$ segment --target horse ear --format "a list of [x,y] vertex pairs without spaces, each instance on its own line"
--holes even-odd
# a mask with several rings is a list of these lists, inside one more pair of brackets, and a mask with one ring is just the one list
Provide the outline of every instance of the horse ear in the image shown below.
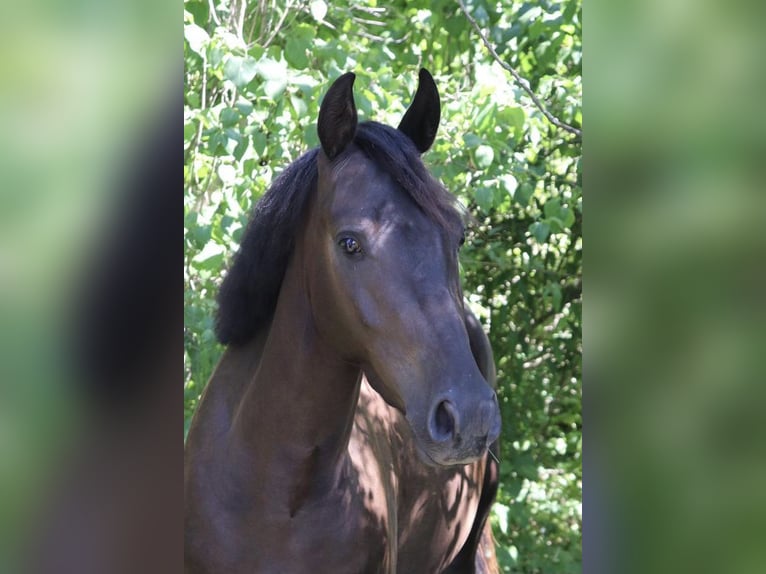
[[407,135],[415,144],[420,153],[427,151],[432,145],[436,135],[440,118],[440,100],[437,88],[432,75],[423,67],[419,73],[419,82],[417,91],[410,106],[399,124],[398,129]]
[[318,135],[323,150],[327,156],[331,160],[341,153],[354,137],[357,124],[357,113],[353,96],[353,85],[355,78],[355,74],[350,72],[339,77],[329,89],[320,107],[318,121]]

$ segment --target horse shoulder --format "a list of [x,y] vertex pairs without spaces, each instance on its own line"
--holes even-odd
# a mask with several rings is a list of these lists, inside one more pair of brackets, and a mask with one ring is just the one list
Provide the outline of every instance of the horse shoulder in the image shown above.
[[233,467],[226,457],[228,452],[225,447],[234,414],[246,384],[257,370],[263,347],[264,337],[257,337],[245,345],[227,347],[216,366],[199,400],[199,406],[192,420],[185,445],[184,462],[185,532],[185,570],[187,574],[206,573],[223,569],[234,572],[240,550],[242,543],[236,511],[230,509],[237,505],[232,503],[227,472]]

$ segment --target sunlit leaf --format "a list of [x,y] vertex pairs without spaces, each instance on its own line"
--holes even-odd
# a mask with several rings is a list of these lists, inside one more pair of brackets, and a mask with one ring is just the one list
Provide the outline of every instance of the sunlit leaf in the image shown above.
[[493,148],[487,145],[481,145],[476,148],[475,156],[476,158],[476,163],[478,167],[483,168],[487,168],[492,164],[494,157],[494,152]]
[[312,0],[310,3],[310,11],[314,19],[318,22],[322,22],[327,14],[327,4],[322,0]]
[[308,107],[306,101],[302,98],[293,95],[289,97],[292,105],[295,110],[297,116],[300,117],[307,115]]
[[196,24],[188,24],[184,26],[184,36],[189,44],[191,50],[200,55],[204,55],[204,50],[210,40],[209,36],[205,30]]
[[219,177],[224,184],[229,184],[233,182],[236,177],[236,171],[234,167],[227,164],[223,164],[219,166],[217,172]]
[[256,69],[258,75],[266,81],[286,81],[287,75],[287,67],[285,62],[280,60],[276,60],[270,57],[265,57],[257,62]]
[[192,260],[195,266],[200,269],[213,269],[221,263],[223,259],[223,255],[225,250],[223,246],[211,241],[210,240],[198,254],[194,256]]
[[497,519],[498,525],[500,529],[503,534],[508,534],[508,515],[510,511],[509,507],[500,503],[496,503],[493,508],[493,511]]
[[514,197],[517,189],[518,183],[517,179],[511,174],[506,174],[500,177],[504,190],[511,196],[509,197]]
[[243,88],[255,77],[257,61],[250,57],[231,56],[224,65],[224,73],[227,79],[231,81],[239,88]]
[[286,76],[285,78],[273,79],[267,81],[264,85],[264,92],[268,97],[273,99],[277,97],[282,94],[286,87],[287,81]]

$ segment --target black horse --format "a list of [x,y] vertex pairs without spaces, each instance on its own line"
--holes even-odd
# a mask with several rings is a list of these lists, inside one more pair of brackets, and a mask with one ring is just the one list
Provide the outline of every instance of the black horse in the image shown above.
[[330,88],[319,110],[318,131],[321,147],[305,154],[286,169],[259,203],[219,295],[218,336],[228,347],[204,394],[189,433],[186,449],[186,570],[190,573],[422,573],[491,571],[485,555],[493,555],[486,521],[497,487],[497,466],[486,451],[500,434],[500,417],[494,389],[494,368],[489,343],[477,321],[464,306],[456,257],[463,237],[463,223],[452,196],[430,176],[419,157],[434,141],[440,116],[439,95],[430,73],[421,69],[418,92],[397,130],[371,121],[358,124],[352,89],[354,74],[343,74]]

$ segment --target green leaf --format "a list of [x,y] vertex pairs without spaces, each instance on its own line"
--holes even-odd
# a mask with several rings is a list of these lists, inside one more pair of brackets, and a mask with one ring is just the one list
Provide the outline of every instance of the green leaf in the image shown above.
[[556,283],[548,283],[545,287],[543,291],[543,298],[550,299],[552,307],[556,311],[560,310],[562,302],[562,294],[560,285]]
[[478,23],[484,25],[489,21],[489,16],[486,9],[483,5],[479,5],[474,11],[473,17],[477,20]]
[[197,130],[197,124],[193,121],[184,124],[184,142],[191,142]]
[[207,56],[208,54],[208,63],[211,69],[216,69],[220,66],[222,62],[224,57],[227,53],[222,47],[214,44],[211,44],[208,49]]
[[225,149],[228,154],[233,154],[235,150],[242,140],[242,135],[236,130],[232,128],[226,128],[224,131],[224,139],[223,145]]
[[263,55],[265,51],[263,47],[257,44],[255,44],[249,48],[247,53],[256,60],[260,60]]
[[307,51],[310,47],[310,42],[299,36],[298,37],[291,35],[286,42],[284,55],[288,63],[293,67],[299,70],[305,69],[309,63],[309,59],[307,55]]
[[[253,176],[258,168],[258,161],[254,159],[248,159],[242,162],[242,173],[248,176]],[[233,235],[233,239],[237,240],[237,236]],[[246,221],[242,223],[246,225]],[[235,230],[234,234],[238,233]],[[240,200],[241,204],[242,202],[241,198]]]
[[483,143],[483,139],[475,134],[468,133],[463,135],[463,139],[465,146],[470,149],[476,148],[478,146]]
[[507,547],[499,544],[496,551],[499,564],[503,569],[504,572],[511,572],[516,565],[518,556],[518,552],[514,545]]
[[192,228],[192,238],[194,242],[194,245],[200,249],[202,249],[211,238],[212,226],[208,224],[206,225],[201,225]]
[[493,205],[494,195],[492,190],[486,187],[481,187],[477,188],[474,194],[475,200],[478,206],[486,213],[490,211]]
[[184,3],[184,7],[193,17],[193,21],[196,23],[203,24],[207,22],[209,15],[208,2],[188,1]]
[[479,112],[474,120],[473,124],[479,132],[488,130],[495,120],[496,104],[490,100]]
[[524,478],[530,480],[537,480],[538,476],[537,466],[532,456],[529,452],[523,452],[515,455],[512,459],[511,466],[521,478]]
[[548,224],[551,233],[561,233],[565,230],[562,221],[557,217],[549,217],[544,219],[544,222]]
[[560,212],[560,216],[562,223],[565,228],[570,228],[575,222],[575,215],[573,210],[568,207],[564,207]]
[[517,190],[514,195],[514,199],[523,207],[527,206],[530,198],[534,191],[533,187],[528,183],[523,183]]
[[255,76],[257,69],[257,61],[250,57],[230,56],[224,66],[224,73],[225,77],[234,83],[240,89],[244,88]]
[[548,236],[550,232],[550,226],[545,222],[536,222],[530,225],[529,230],[538,243],[543,244]]
[[504,123],[509,128],[513,130],[517,135],[523,131],[524,123],[526,118],[524,110],[519,107],[506,107],[499,110],[498,119]]
[[545,216],[549,218],[554,217],[559,217],[559,213],[561,208],[560,202],[558,198],[551,198],[545,203],[544,208],[544,212]]
[[223,127],[231,127],[237,124],[240,118],[240,115],[238,111],[232,108],[227,107],[222,110],[220,114],[220,120]]
[[504,485],[504,493],[512,499],[516,498],[519,494],[522,488],[523,484],[523,478],[516,476],[514,477],[509,477],[505,480]]
[[253,144],[253,148],[256,153],[259,157],[264,155],[265,150],[267,145],[267,140],[266,135],[259,130],[254,130],[251,136]]
[[249,100],[240,97],[237,101],[234,106],[243,116],[248,116],[253,110],[253,104]]
[[319,145],[318,135],[317,132],[316,125],[310,123],[303,131],[303,137],[306,146],[310,148],[315,147]]
[[198,109],[200,106],[200,94],[198,93],[191,92],[186,95],[186,100],[189,106],[193,109]]
[[316,36],[316,27],[305,23],[301,23],[296,26],[290,29],[290,36],[295,37],[302,38],[307,44],[311,44],[314,40]]
[[554,233],[558,233],[570,227],[574,224],[575,220],[574,212],[571,208],[562,206],[558,198],[551,198],[544,204],[544,211],[546,219]]
[[249,142],[248,137],[242,137],[240,141],[235,148],[232,153],[232,154],[237,160],[241,160],[245,153],[248,148]]
[[220,146],[221,148],[225,141],[225,137],[223,133],[218,129],[208,132],[208,143],[207,141],[209,155],[218,155]]
[[494,159],[494,149],[487,145],[481,145],[477,147],[475,154],[477,166],[484,169],[490,166]]

